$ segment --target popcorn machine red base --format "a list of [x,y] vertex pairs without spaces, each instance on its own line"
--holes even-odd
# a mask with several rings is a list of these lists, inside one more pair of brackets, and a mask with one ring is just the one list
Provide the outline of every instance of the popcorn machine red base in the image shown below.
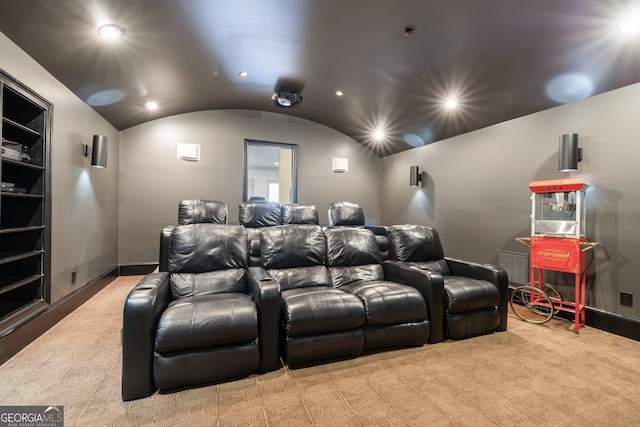
[[585,325],[586,252],[594,247],[598,243],[588,242],[584,234],[584,222],[585,216],[584,195],[588,185],[583,179],[567,179],[563,180],[535,181],[528,185],[532,193],[531,238],[518,238],[517,240],[530,247],[530,273],[531,285],[543,290],[543,270],[549,270],[575,274],[574,301],[567,301],[550,295],[554,310],[574,313],[574,331],[578,333],[581,326]]

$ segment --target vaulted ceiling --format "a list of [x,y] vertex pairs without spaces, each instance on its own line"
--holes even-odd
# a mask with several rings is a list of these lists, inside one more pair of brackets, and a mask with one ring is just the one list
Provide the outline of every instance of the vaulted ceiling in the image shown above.
[[[311,120],[342,132],[384,156],[625,86],[640,81],[640,36],[616,31],[621,18],[639,4],[628,0],[159,0],[1,0],[0,5],[0,30],[119,130],[165,116],[209,109],[245,109],[278,112]],[[300,91],[304,102],[289,110],[276,107],[270,96],[280,91]],[[96,27],[112,22],[124,28],[124,36],[110,43],[97,36]],[[158,102],[158,109],[151,111],[144,107],[149,100]],[[457,108],[446,108],[445,100],[456,97]]]

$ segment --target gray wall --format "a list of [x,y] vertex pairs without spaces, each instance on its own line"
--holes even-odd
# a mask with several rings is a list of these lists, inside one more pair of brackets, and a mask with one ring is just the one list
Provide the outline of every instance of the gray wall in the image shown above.
[[[56,301],[88,282],[117,266],[118,260],[118,169],[119,133],[99,115],[52,76],[4,35],[0,32],[0,68],[54,104],[52,143],[52,240],[51,244],[52,260],[52,301]],[[100,170],[90,168],[90,162],[82,156],[82,143],[91,144],[94,133],[108,136],[108,168]],[[76,285],[71,284],[71,271],[77,272]]]
[[[536,180],[581,177],[591,184],[587,192],[587,237],[603,245],[594,251],[594,259],[589,270],[587,304],[614,313],[640,317],[640,203],[640,119],[640,83],[604,94],[383,158],[380,200],[382,224],[415,223],[429,225],[437,229],[442,239],[446,255],[483,262],[497,262],[497,250],[505,250],[528,253],[528,249],[514,241],[515,237],[531,235],[529,217],[531,208],[529,182]],[[575,173],[558,172],[558,141],[561,134],[579,133],[580,146],[584,148],[584,159]],[[418,165],[429,174],[426,186],[418,189],[408,187],[410,165]],[[571,296],[572,275],[552,274],[547,279],[560,286],[562,294]],[[635,307],[630,308],[619,305],[619,291],[636,293]]]
[[[610,312],[640,317],[638,300],[640,264],[639,222],[640,200],[640,169],[636,166],[640,150],[640,122],[637,118],[640,96],[638,84],[381,159],[346,136],[318,124],[280,114],[250,111],[209,111],[170,117],[118,132],[0,32],[0,67],[54,104],[52,172],[53,203],[52,222],[52,295],[55,301],[119,264],[157,263],[159,229],[176,221],[177,201],[186,198],[214,198],[229,204],[231,222],[237,222],[237,207],[242,197],[243,142],[245,138],[300,144],[298,203],[318,205],[322,224],[326,224],[326,206],[332,201],[347,200],[362,204],[370,224],[420,223],[437,227],[448,255],[484,262],[497,262],[497,250],[527,251],[513,239],[528,235],[530,207],[528,185],[531,180],[582,177],[592,184],[587,193],[588,238],[601,243],[590,269],[588,304]],[[586,154],[577,173],[564,174],[557,171],[558,136],[577,131]],[[90,143],[92,134],[103,134],[109,137],[109,164],[106,170],[91,169],[80,153],[82,143]],[[176,142],[201,143],[202,161],[195,163],[176,159]],[[427,169],[428,177],[425,189],[409,189],[408,176],[411,164]],[[347,174],[335,174],[330,171],[332,157],[348,157],[350,162]],[[618,306],[619,291],[637,294],[634,309]],[[564,293],[571,292],[564,277],[551,277],[559,282]],[[76,286],[69,283],[72,270],[78,273]]]
[[[379,217],[379,192],[380,158],[369,150],[339,132],[310,121],[276,113],[240,110],[218,110],[184,114],[156,120],[122,131],[120,137],[120,265],[158,263],[159,232],[163,227],[177,222],[177,207],[180,200],[198,198],[224,201],[228,206],[230,223],[238,224],[238,206],[242,202],[243,186],[244,139],[251,139],[294,144],[298,144],[298,204],[315,204],[319,211],[321,224],[327,224],[327,206],[334,201],[350,201],[362,205],[368,224],[377,224]],[[201,144],[201,160],[197,162],[184,161],[176,157],[177,142]],[[340,174],[331,172],[333,156],[349,158],[349,172]]]

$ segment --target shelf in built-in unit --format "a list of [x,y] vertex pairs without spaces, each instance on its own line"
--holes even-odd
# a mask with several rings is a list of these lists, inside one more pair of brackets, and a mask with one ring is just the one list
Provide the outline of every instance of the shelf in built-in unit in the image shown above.
[[22,167],[34,169],[39,170],[44,170],[44,167],[30,163],[13,160],[11,159],[4,158],[1,160],[5,163],[6,163]]
[[0,295],[19,288],[30,284],[40,279],[44,276],[40,275],[33,275],[16,281],[7,285],[0,287]]
[[30,198],[41,198],[44,196],[36,194],[20,193],[5,192],[1,192],[0,195],[4,197],[9,197]]
[[24,259],[31,257],[38,256],[43,253],[43,250],[35,250],[33,251],[4,253],[0,252],[0,264],[4,264]]
[[0,229],[0,234],[20,233],[24,232],[40,230],[44,228],[44,226],[27,226],[25,227],[13,227]]
[[37,131],[21,124],[5,117],[4,116],[3,121],[3,122],[19,129],[22,131],[35,136],[41,136],[40,132]]

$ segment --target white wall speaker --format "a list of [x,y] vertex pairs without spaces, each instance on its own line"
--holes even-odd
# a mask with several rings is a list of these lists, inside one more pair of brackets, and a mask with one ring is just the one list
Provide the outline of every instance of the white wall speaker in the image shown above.
[[348,158],[338,158],[334,157],[333,160],[332,171],[336,173],[341,173],[348,172]]
[[200,161],[200,145],[198,144],[181,143],[177,143],[177,157],[184,160],[195,161]]

